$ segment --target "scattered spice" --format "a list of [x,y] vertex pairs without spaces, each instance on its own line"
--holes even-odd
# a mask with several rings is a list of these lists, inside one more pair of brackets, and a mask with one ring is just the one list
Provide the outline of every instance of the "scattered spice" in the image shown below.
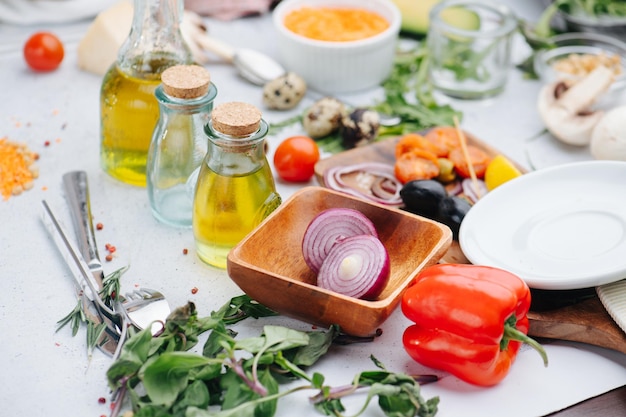
[[107,254],[105,258],[106,261],[109,262],[113,260],[113,256],[111,254]]
[[100,397],[98,400],[99,403],[101,404],[105,404],[106,402],[106,398],[104,397]]
[[44,146],[46,147],[50,146],[50,142],[51,141],[47,140],[44,142]]
[[102,223],[97,223],[96,225],[96,229],[98,230],[102,230],[104,226],[103,225]]
[[192,294],[196,294],[198,292],[198,288],[197,287],[193,287],[195,288],[192,288],[191,292]]
[[0,192],[5,201],[9,199],[11,195],[19,195],[24,191],[32,188],[33,184],[33,180],[39,176],[39,171],[34,162],[38,159],[38,155],[30,150],[26,144],[15,143],[10,141],[6,138],[0,138]]
[[188,253],[188,249],[186,248],[184,248],[183,251],[182,251],[184,255],[187,255]]

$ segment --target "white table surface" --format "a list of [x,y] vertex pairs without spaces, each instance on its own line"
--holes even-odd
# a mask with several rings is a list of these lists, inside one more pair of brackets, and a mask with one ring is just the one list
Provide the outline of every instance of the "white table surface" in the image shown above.
[[[61,178],[66,171],[83,170],[88,173],[94,221],[103,223],[105,229],[96,234],[101,250],[106,242],[117,246],[117,260],[104,264],[107,273],[130,262],[131,268],[121,281],[123,292],[140,285],[159,289],[166,294],[173,308],[194,300],[201,315],[207,315],[241,292],[224,272],[204,265],[195,255],[192,231],[174,229],[157,223],[151,215],[145,189],[127,186],[109,178],[99,167],[99,77],[76,69],[76,45],[88,23],[60,26],[16,27],[0,26],[0,136],[26,143],[39,154],[40,176],[32,190],[0,204],[0,333],[4,342],[0,345],[0,403],[5,416],[107,416],[110,404],[100,404],[98,398],[109,396],[105,375],[111,359],[97,350],[89,363],[86,353],[84,328],[74,339],[67,327],[56,333],[56,322],[73,308],[76,301],[71,276],[40,222],[42,198],[46,200],[60,216],[68,232],[73,233],[66,209]],[[473,387],[447,375],[439,383],[423,386],[425,397],[440,395],[440,416],[533,416],[547,414],[626,384],[626,355],[581,344],[554,342],[546,345],[552,364],[544,369],[537,353],[524,349],[504,383],[489,389]],[[464,114],[462,126],[524,165],[540,168],[570,161],[591,159],[587,149],[563,146],[547,135],[530,141],[543,127],[534,105],[541,83],[524,79],[513,69],[506,91],[500,97],[484,102],[453,102]],[[382,327],[383,335],[372,343],[336,348],[314,368],[327,376],[327,382],[337,385],[348,383],[357,372],[374,367],[368,358],[372,353],[395,372],[433,373],[412,361],[402,348],[401,334],[409,323],[398,309]],[[21,46],[31,32],[47,28],[59,34],[66,44],[66,58],[55,73],[36,74],[28,70],[21,56]],[[226,23],[208,20],[210,33],[237,46],[254,47],[275,56],[270,20],[268,16]],[[219,91],[217,101],[245,100],[262,108],[260,88],[244,83],[229,65],[213,64],[208,66]],[[277,323],[308,331],[310,325],[285,318],[242,321],[236,328],[244,334],[256,334],[264,323]],[[316,415],[303,394],[280,403],[279,416]],[[518,15],[532,20],[542,11],[539,2],[509,2]],[[383,92],[376,90],[350,96],[350,101],[369,104]],[[271,138],[269,159],[278,142],[301,129],[294,126]],[[515,57],[518,62],[529,52],[521,39],[516,39]],[[300,187],[278,182],[278,188],[284,199]],[[280,121],[293,114],[263,111],[268,121]],[[368,412],[369,417],[383,415],[374,405]]]

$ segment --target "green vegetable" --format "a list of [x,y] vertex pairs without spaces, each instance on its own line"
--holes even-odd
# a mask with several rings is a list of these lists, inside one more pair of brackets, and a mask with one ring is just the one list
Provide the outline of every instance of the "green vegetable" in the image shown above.
[[[378,397],[379,406],[387,416],[410,417],[419,416],[426,417],[435,416],[439,398],[424,400],[420,394],[419,381],[428,382],[434,377],[417,379],[407,375],[389,372],[372,357],[379,370],[359,373],[350,386],[335,388],[324,385],[324,377],[317,373],[310,375],[303,369],[316,363],[341,334],[335,325],[325,332],[302,332],[280,326],[264,326],[262,335],[243,339],[236,339],[236,333],[226,326],[249,317],[260,317],[276,314],[245,296],[235,298],[209,317],[199,318],[193,303],[177,309],[171,314],[161,335],[153,338],[148,329],[138,332],[127,341],[118,360],[113,363],[107,372],[109,386],[123,393],[128,391],[136,417],[162,416],[183,417],[269,417],[275,415],[277,400],[298,391],[311,390],[318,392],[311,399],[316,410],[327,415],[341,416],[344,409],[340,399],[359,390],[368,390],[363,407],[355,416],[361,415],[374,397]],[[210,332],[201,354],[189,352],[204,332]],[[303,380],[303,385],[280,391],[281,383]]]

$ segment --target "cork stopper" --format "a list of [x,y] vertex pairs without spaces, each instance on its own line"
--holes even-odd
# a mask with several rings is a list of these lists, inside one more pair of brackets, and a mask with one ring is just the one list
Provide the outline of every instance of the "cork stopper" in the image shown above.
[[234,136],[246,136],[255,132],[259,129],[261,118],[261,111],[253,105],[241,102],[228,102],[216,106],[212,111],[211,115],[213,127],[215,130],[227,135]]
[[172,97],[183,99],[192,99],[200,97],[208,93],[210,81],[210,73],[204,68],[197,65],[177,65],[169,68],[164,71],[161,76],[161,80],[163,88],[166,94]]

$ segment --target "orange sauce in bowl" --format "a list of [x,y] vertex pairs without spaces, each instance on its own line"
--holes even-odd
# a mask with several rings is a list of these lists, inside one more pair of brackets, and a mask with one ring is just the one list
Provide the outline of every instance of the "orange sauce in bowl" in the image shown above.
[[360,40],[374,36],[386,30],[390,25],[386,19],[377,13],[368,10],[356,8],[342,8],[322,7],[318,8],[304,7],[290,12],[285,16],[284,23],[287,29],[299,35],[312,39],[324,41],[341,42]]

